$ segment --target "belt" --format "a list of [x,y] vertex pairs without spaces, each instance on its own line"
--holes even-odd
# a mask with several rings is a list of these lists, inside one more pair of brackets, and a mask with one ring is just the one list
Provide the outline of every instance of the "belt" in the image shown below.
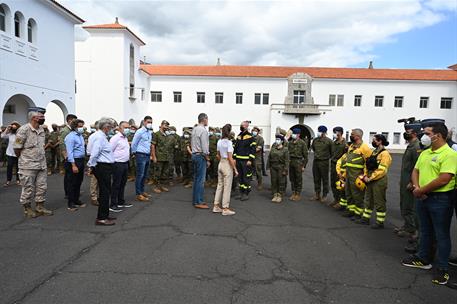
[[204,153],[202,152],[192,152],[193,155],[204,155]]
[[452,195],[455,190],[448,190],[450,191],[442,192],[431,192],[426,194],[426,196],[430,197],[432,196],[436,197],[443,196],[447,196]]
[[137,152],[134,154],[139,154],[143,155],[150,156],[150,154],[141,152]]
[[99,162],[97,162],[97,165],[108,166],[112,166],[113,164],[113,163]]

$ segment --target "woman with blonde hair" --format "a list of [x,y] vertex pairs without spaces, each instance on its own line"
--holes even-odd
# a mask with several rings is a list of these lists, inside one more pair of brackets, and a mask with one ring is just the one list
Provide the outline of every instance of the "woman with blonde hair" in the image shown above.
[[237,176],[238,174],[236,167],[236,164],[233,158],[233,145],[230,139],[231,125],[227,123],[222,129],[222,137],[217,143],[217,156],[219,160],[218,171],[218,182],[214,202],[213,213],[220,213],[223,215],[234,215],[235,211],[229,209],[233,175]]

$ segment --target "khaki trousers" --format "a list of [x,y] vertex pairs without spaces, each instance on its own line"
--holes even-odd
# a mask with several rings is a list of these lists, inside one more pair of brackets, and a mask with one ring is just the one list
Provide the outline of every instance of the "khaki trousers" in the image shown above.
[[98,200],[98,195],[99,189],[97,180],[93,174],[92,173],[90,180],[90,194],[91,200]]
[[218,171],[218,182],[214,202],[215,205],[221,205],[222,201],[222,208],[229,208],[231,192],[233,176],[233,170],[229,163],[228,159],[223,159],[219,162]]
[[41,203],[45,202],[46,197],[47,185],[47,169],[19,169],[19,174],[20,180],[22,187],[22,191],[20,197],[20,203],[25,206],[30,206],[33,202],[37,203]]

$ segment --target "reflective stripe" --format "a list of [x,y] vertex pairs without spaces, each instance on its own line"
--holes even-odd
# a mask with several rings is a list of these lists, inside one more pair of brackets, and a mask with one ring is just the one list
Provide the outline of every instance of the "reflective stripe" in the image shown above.
[[364,165],[360,165],[348,163],[347,165],[348,167],[357,168],[363,169],[364,167]]
[[257,145],[257,143],[255,142],[253,142],[249,145],[252,146]]
[[245,176],[250,177],[254,174],[250,173]]
[[354,158],[350,161],[352,162],[362,159],[362,157],[357,157],[355,158]]
[[376,213],[378,217],[379,216],[385,217],[386,216],[386,212],[378,212]]
[[374,210],[368,209],[367,208],[363,211],[366,213],[367,213],[371,214],[373,211]]
[[243,189],[248,189],[248,187],[246,185],[242,184],[240,184],[239,187]]
[[239,159],[243,159],[248,160],[249,158],[249,156],[244,156],[236,155],[236,158]]
[[350,212],[354,211],[354,210],[356,206],[354,205],[348,205],[348,207],[347,207],[349,211],[352,211]]
[[254,158],[255,158],[255,155],[251,154],[249,154],[249,157]]
[[370,219],[371,218],[371,214],[363,213],[363,218]]

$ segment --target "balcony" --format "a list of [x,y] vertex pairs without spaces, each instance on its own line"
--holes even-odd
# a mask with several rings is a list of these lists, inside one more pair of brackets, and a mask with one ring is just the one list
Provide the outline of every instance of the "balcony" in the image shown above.
[[39,60],[39,50],[36,45],[25,41],[21,39],[4,32],[0,32],[0,49],[8,51],[16,54],[22,57],[26,57],[32,60],[37,61]]
[[317,104],[307,104],[301,103],[303,104],[285,104],[284,107],[284,114],[297,114],[316,115],[320,115],[320,112]]

